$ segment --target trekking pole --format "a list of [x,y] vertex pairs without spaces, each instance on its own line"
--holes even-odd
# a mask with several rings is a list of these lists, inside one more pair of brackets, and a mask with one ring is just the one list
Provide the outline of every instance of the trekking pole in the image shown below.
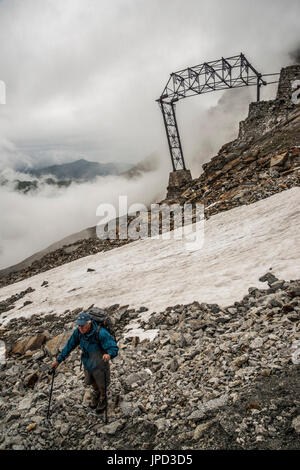
[[105,406],[105,424],[109,423],[108,422],[107,417],[107,389],[106,374],[106,370],[107,368],[105,364],[104,373],[105,386],[104,390]]
[[47,415],[47,419],[49,419],[50,411],[50,407],[52,395],[54,381],[55,373],[55,368],[51,369],[48,373],[48,375],[52,375],[52,379],[50,393],[48,409]]

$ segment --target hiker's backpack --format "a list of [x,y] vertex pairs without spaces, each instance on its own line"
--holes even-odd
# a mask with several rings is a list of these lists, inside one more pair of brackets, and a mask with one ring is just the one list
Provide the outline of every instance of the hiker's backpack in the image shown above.
[[[105,311],[99,308],[95,307],[91,307],[85,312],[89,314],[91,318],[97,322],[98,326],[95,336],[95,338],[101,349],[102,349],[102,345],[100,344],[99,337],[99,332],[102,326],[103,327],[110,333],[110,334],[117,343],[117,341],[116,336],[114,331],[113,324],[110,318],[105,312]],[[80,371],[82,367],[82,358],[81,356]]]
[[113,323],[110,317],[106,314],[104,310],[101,309],[96,307],[93,307],[85,311],[89,314],[92,319],[96,321],[98,325],[97,334],[97,342],[99,333],[101,327],[104,327],[110,334],[117,343],[115,332],[113,327]]

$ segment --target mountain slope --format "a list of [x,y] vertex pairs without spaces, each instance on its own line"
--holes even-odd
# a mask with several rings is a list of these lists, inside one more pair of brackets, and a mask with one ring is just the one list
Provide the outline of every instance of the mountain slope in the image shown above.
[[[299,378],[300,344],[299,317],[300,312],[299,243],[300,222],[298,215],[300,188],[293,188],[247,206],[239,207],[219,214],[206,221],[204,246],[199,251],[187,251],[183,240],[140,240],[116,249],[77,260],[26,280],[0,289],[0,416],[0,449],[26,450],[59,449],[119,450],[124,449],[174,450],[183,449],[298,449],[300,428]],[[90,390],[84,386],[78,349],[74,350],[57,371],[51,405],[51,416],[47,420],[50,380],[47,370],[74,330],[78,312],[92,304],[105,307],[114,322],[120,348],[119,355],[112,363],[111,383],[108,393],[108,425],[89,408]]]
[[[66,308],[86,308],[92,303],[108,306],[117,302],[135,308],[146,306],[151,312],[164,308],[171,304],[196,301],[217,302],[224,306],[246,293],[249,285],[258,285],[258,278],[272,267],[283,279],[294,279],[299,277],[300,223],[298,211],[300,200],[300,188],[293,188],[248,206],[244,206],[216,215],[204,223],[204,245],[200,250],[189,251],[186,244],[188,240],[157,240],[149,238],[136,241],[116,249],[82,258],[20,282],[0,289],[0,302],[30,287],[36,290],[25,297],[32,303],[26,307],[21,299],[0,321],[5,323],[15,316],[28,316],[42,312],[48,313],[54,309],[58,314],[64,312]],[[47,290],[40,286],[46,278],[48,282]],[[88,267],[96,271],[87,272]]]

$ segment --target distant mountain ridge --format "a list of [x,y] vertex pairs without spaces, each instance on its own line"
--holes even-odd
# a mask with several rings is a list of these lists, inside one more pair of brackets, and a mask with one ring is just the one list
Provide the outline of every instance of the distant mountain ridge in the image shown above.
[[136,164],[123,162],[117,162],[101,163],[86,160],[82,158],[72,162],[52,165],[39,168],[21,166],[12,171],[12,173],[0,172],[0,186],[9,186],[17,191],[25,194],[35,192],[46,186],[57,186],[58,188],[67,187],[74,183],[82,183],[91,182],[100,176],[120,176],[129,179],[135,179],[141,177],[143,173],[155,170],[158,164],[157,156],[150,155],[140,162]]
[[53,165],[37,169],[32,168],[28,169],[23,169],[22,172],[38,178],[45,176],[50,175],[61,181],[66,180],[89,181],[98,176],[117,175],[131,168],[133,165],[125,163],[106,163],[92,162],[82,158],[73,162]]

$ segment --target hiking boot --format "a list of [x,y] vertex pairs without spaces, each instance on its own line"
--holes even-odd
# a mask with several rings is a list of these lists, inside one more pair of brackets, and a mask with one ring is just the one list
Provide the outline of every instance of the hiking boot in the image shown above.
[[95,409],[97,407],[99,400],[100,396],[100,392],[98,391],[93,391],[91,395],[90,405],[89,403],[90,408]]
[[103,396],[103,398],[100,398],[97,405],[96,410],[97,413],[101,413],[105,410],[106,406],[106,400]]

